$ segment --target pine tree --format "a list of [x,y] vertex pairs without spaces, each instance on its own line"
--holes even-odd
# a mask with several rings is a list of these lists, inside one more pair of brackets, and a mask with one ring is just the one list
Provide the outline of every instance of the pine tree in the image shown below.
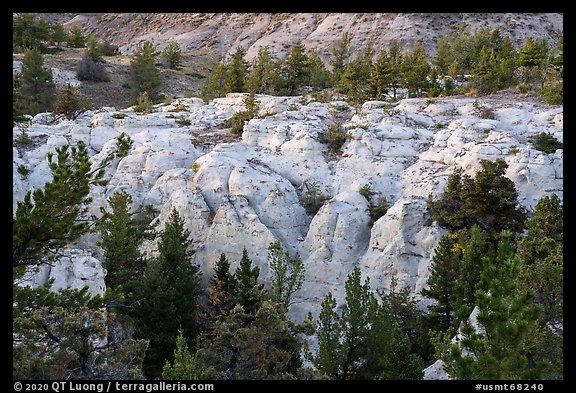
[[297,378],[302,366],[301,352],[303,347],[303,342],[300,334],[310,335],[312,333],[310,320],[305,320],[303,324],[297,325],[287,317],[284,306],[269,300],[264,300],[254,315],[246,314],[241,306],[237,306],[224,318],[216,322],[213,336],[201,342],[197,355],[198,360],[207,370],[206,379],[250,380],[257,379],[292,379]]
[[182,332],[184,331],[180,330],[176,339],[176,348],[175,348],[172,362],[167,360],[162,371],[162,380],[198,380],[204,378],[205,369],[200,365],[198,363],[195,355],[191,353]]
[[340,317],[335,310],[336,308],[336,301],[329,291],[323,299],[316,329],[318,341],[318,351],[317,355],[314,359],[315,366],[323,373],[331,378],[337,378],[341,373],[340,367],[342,363],[341,355],[342,353],[342,334]]
[[334,379],[421,379],[423,375],[423,360],[411,352],[411,341],[395,318],[389,313],[390,303],[379,304],[371,291],[368,278],[362,285],[360,270],[356,267],[348,276],[345,284],[346,290],[346,303],[340,316],[336,311],[336,302],[330,291],[324,298],[317,326],[317,333],[319,349],[314,361],[319,370],[327,376]]
[[411,342],[394,317],[390,315],[384,305],[379,305],[374,299],[368,307],[368,317],[370,328],[365,339],[366,351],[364,361],[359,370],[358,375],[361,379],[402,380],[418,380],[423,378],[424,361],[419,356],[411,353]]
[[380,52],[377,62],[374,65],[372,69],[371,75],[372,83],[376,92],[377,97],[382,97],[386,95],[390,86],[392,78],[391,73],[392,73],[389,56],[387,52],[384,50]]
[[148,41],[143,42],[138,44],[131,57],[130,64],[131,68],[130,77],[131,88],[138,94],[146,92],[152,97],[155,95],[157,89],[161,83],[160,73],[156,65],[156,59],[159,54],[152,43]]
[[[121,157],[126,155],[129,142],[123,134],[118,139],[117,147],[94,169],[91,163],[86,145],[82,142],[72,147],[65,145],[56,149],[56,160],[52,152],[48,153],[48,164],[52,174],[52,180],[46,183],[43,189],[30,190],[18,204],[13,220],[13,268],[17,270],[19,274],[23,273],[22,269],[37,264],[49,263],[51,259],[58,256],[61,248],[77,239],[89,230],[89,222],[85,217],[83,210],[92,201],[89,196],[90,186],[94,184],[103,185],[102,179],[106,168],[115,157]],[[46,221],[47,216],[52,219]]]
[[13,75],[13,124],[22,121],[24,119],[24,115],[26,111],[25,97],[21,94],[22,80],[22,74],[19,72],[14,72]]
[[434,251],[430,273],[427,283],[427,287],[422,290],[421,294],[428,298],[433,299],[437,302],[429,306],[428,311],[428,316],[438,331],[446,331],[453,323],[455,319],[456,301],[456,282],[458,278],[458,273],[461,254],[456,246],[457,233],[442,236]]
[[44,68],[44,58],[38,49],[25,50],[22,65],[22,84],[20,88],[20,93],[25,99],[28,114],[34,115],[40,112],[49,111],[52,109],[55,98],[55,85],[51,69]]
[[498,66],[496,57],[493,49],[489,49],[484,46],[480,52],[479,57],[472,70],[472,77],[470,81],[470,87],[476,89],[479,95],[484,95],[495,92],[499,88],[498,81],[497,68]]
[[310,52],[308,63],[309,67],[308,84],[315,90],[320,90],[325,88],[329,86],[331,77],[330,73],[326,69],[323,62],[315,49]]
[[129,297],[133,295],[135,288],[136,282],[144,273],[145,263],[139,249],[144,239],[148,237],[152,228],[150,224],[152,218],[150,209],[143,207],[131,211],[132,197],[124,191],[115,193],[107,199],[110,211],[101,208],[102,217],[96,226],[101,234],[101,239],[98,244],[104,251],[102,266],[108,271],[105,278],[106,287],[113,291],[120,290],[120,303],[127,302]]
[[67,83],[67,86],[62,89],[58,95],[53,113],[56,115],[62,115],[70,120],[74,120],[82,113],[89,109],[90,105],[86,99],[82,97],[79,90]]
[[272,277],[271,279],[272,295],[273,299],[282,304],[288,309],[293,301],[292,297],[302,286],[304,279],[305,269],[301,259],[298,254],[292,259],[287,251],[284,251],[279,240],[270,244],[268,248],[268,261]]
[[86,46],[86,38],[83,33],[81,29],[78,25],[73,25],[70,29],[68,33],[67,45],[71,48],[82,48]]
[[513,182],[504,175],[508,165],[502,158],[494,161],[486,160],[480,160],[481,168],[474,178],[464,174],[460,168],[456,168],[448,180],[447,186],[443,196],[438,200],[434,200],[430,194],[428,206],[432,213],[433,219],[438,221],[442,226],[452,230],[456,230],[477,225],[493,234],[505,229],[517,232],[523,229],[526,215],[525,211],[519,204],[517,199],[518,193]]
[[476,328],[466,321],[461,329],[461,339],[442,350],[448,373],[458,379],[525,379],[528,364],[526,354],[522,350],[523,343],[530,332],[531,325],[538,317],[538,307],[532,301],[532,295],[528,292],[522,293],[518,291],[515,281],[520,265],[519,259],[514,257],[514,248],[512,242],[512,232],[504,231],[501,235],[498,252],[499,257],[493,260],[483,269],[476,298],[476,303],[479,309],[477,317],[478,326]]
[[309,58],[306,53],[305,48],[301,41],[297,41],[292,47],[282,66],[282,73],[281,73],[284,86],[288,95],[295,94],[297,89],[307,83],[310,73]]
[[348,34],[346,31],[342,36],[338,43],[333,46],[332,51],[332,57],[330,63],[332,67],[332,84],[337,86],[340,82],[340,78],[346,67],[346,65],[350,56],[350,51],[349,47],[350,43],[350,39]]
[[342,374],[341,379],[358,379],[360,370],[360,366],[366,354],[366,338],[369,332],[369,308],[375,300],[371,291],[368,277],[363,285],[361,282],[361,273],[359,268],[355,267],[353,271],[349,274],[345,284],[346,298],[346,307],[341,317],[341,328],[343,332],[343,359],[341,367]]
[[260,306],[264,296],[264,284],[259,284],[258,281],[260,269],[256,266],[252,268],[252,262],[248,256],[247,250],[244,247],[242,257],[238,266],[235,272],[236,288],[236,293],[237,303],[243,307],[245,314],[254,315]]
[[50,27],[50,41],[56,44],[59,49],[62,43],[68,40],[68,36],[62,24],[57,23],[51,26]]
[[408,89],[410,96],[416,97],[420,97],[424,95],[429,85],[428,79],[427,78],[430,72],[430,66],[426,57],[423,45],[419,42],[414,44],[411,52],[404,55],[402,62],[402,70],[405,82],[405,87]]
[[175,41],[171,41],[165,48],[162,52],[162,55],[167,62],[170,69],[175,69],[179,67],[181,63],[182,59],[182,54],[179,43]]
[[245,92],[245,80],[247,73],[248,64],[244,59],[246,52],[241,46],[237,46],[236,50],[232,56],[230,63],[227,68],[225,86],[225,92],[235,92],[240,93]]
[[397,90],[404,86],[402,71],[402,54],[401,56],[399,45],[397,41],[393,40],[390,44],[389,52],[390,70],[390,86],[393,92],[393,99],[396,100],[397,98]]
[[206,325],[205,330],[210,331],[216,322],[226,317],[236,304],[236,280],[233,274],[230,273],[230,264],[224,253],[222,253],[215,267],[213,276],[210,278],[207,290],[208,300],[204,306],[203,315],[206,319],[203,323]]
[[105,308],[92,308],[84,305],[77,308],[53,306],[35,309],[21,317],[14,318],[13,323],[14,337],[19,337],[13,342],[13,379],[56,380],[142,379],[142,362],[146,348],[146,340],[131,340],[112,313],[107,313]]
[[175,339],[180,329],[186,337],[189,348],[195,349],[195,344],[198,328],[196,319],[197,311],[197,298],[200,286],[199,267],[190,263],[193,252],[188,250],[190,244],[189,231],[184,228],[184,221],[176,209],[173,209],[164,228],[159,234],[158,257],[149,262],[136,290],[135,296],[138,302],[133,308],[131,315],[135,319],[134,327],[136,336],[150,341],[143,368],[146,376],[150,378],[158,377],[161,373],[166,359],[172,354],[176,344]]
[[259,47],[256,64],[254,64],[247,77],[247,83],[249,91],[261,94],[272,94],[274,93],[278,83],[280,68],[280,63],[269,51],[268,47]]
[[101,50],[95,37],[91,35],[88,37],[87,44],[85,54],[91,59],[96,62],[104,62],[103,56]]
[[27,13],[23,13],[14,17],[12,26],[13,30],[13,48],[15,51],[19,51],[23,49],[37,49],[41,51],[45,48],[45,43],[50,39],[50,32],[49,27],[45,20],[38,18],[35,14]]
[[207,81],[200,89],[200,97],[207,103],[214,98],[219,97],[225,96],[228,92],[226,89],[226,82],[227,66],[224,62],[220,62],[215,65],[210,75],[208,76]]

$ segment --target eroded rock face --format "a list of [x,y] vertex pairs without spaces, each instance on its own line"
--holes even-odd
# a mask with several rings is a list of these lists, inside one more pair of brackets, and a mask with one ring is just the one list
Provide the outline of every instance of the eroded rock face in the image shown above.
[[[305,281],[289,313],[296,320],[302,320],[309,311],[316,317],[323,297],[329,290],[342,304],[346,277],[356,265],[371,282],[372,289],[388,290],[393,276],[401,287],[408,286],[417,299],[427,280],[434,248],[444,232],[426,213],[426,199],[429,194],[440,195],[456,165],[472,176],[480,167],[480,160],[503,158],[508,164],[507,176],[516,184],[521,205],[532,208],[541,197],[555,193],[563,198],[563,150],[548,155],[532,148],[528,138],[544,130],[563,140],[563,108],[504,98],[473,98],[403,99],[390,108],[380,101],[366,102],[358,111],[343,102],[319,103],[296,97],[257,96],[260,102],[259,115],[245,124],[242,135],[234,138],[222,126],[223,121],[244,108],[241,94],[232,94],[205,104],[197,98],[180,99],[170,105],[158,106],[156,112],[144,115],[109,107],[84,114],[75,120],[49,124],[38,116],[27,131],[33,142],[32,146],[15,143],[13,151],[13,210],[29,188],[42,187],[51,177],[45,154],[64,144],[85,141],[96,164],[114,147],[114,139],[125,131],[135,142],[128,156],[114,161],[107,171],[108,186],[92,188],[93,203],[89,212],[99,215],[99,209],[116,190],[131,193],[134,203],[151,204],[159,211],[160,229],[173,207],[184,217],[196,251],[193,262],[199,264],[207,282],[222,251],[226,254],[234,271],[245,247],[254,263],[260,267],[260,277],[267,285],[270,280],[267,253],[269,243],[278,240],[293,255],[300,254],[306,268]],[[97,267],[101,252],[96,245],[97,238],[93,235],[79,240],[59,267],[50,272],[59,286],[87,284],[95,294],[102,291],[104,272]],[[375,193],[372,201],[383,198],[391,208],[371,228],[367,201],[358,191],[367,183]],[[334,126],[350,135],[339,151],[330,150],[322,138]],[[314,184],[320,210],[310,215],[301,202]],[[482,118],[477,106],[492,110],[492,118]],[[31,171],[25,178],[17,169],[20,165]],[[22,130],[15,126],[12,137],[16,141]],[[176,122],[181,117],[191,123],[182,127]],[[146,244],[146,251],[155,253],[154,244]]]

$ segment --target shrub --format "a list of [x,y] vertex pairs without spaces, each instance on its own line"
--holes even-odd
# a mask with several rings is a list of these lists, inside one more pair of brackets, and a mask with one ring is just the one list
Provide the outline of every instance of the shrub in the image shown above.
[[90,106],[86,99],[82,97],[77,89],[68,84],[65,88],[62,89],[57,98],[54,111],[53,110],[54,115],[64,115],[67,119],[72,120],[76,119],[81,113],[87,110]]
[[103,56],[115,56],[120,54],[119,47],[107,41],[105,41],[101,43],[100,42],[99,47],[100,51]]
[[319,210],[323,204],[325,199],[322,195],[318,183],[312,182],[311,184],[303,183],[306,190],[302,195],[300,200],[307,213],[310,215],[315,215]]
[[551,154],[555,153],[557,149],[563,149],[563,143],[559,142],[554,136],[549,133],[544,132],[540,132],[540,133],[533,137],[529,139],[535,149],[546,153]]
[[553,105],[563,105],[563,84],[560,84],[556,86],[545,86],[538,90],[538,95],[542,100],[548,104]]
[[374,205],[370,204],[369,209],[370,219],[369,224],[371,228],[375,222],[387,213],[389,206],[385,198],[379,198],[378,202]]
[[370,203],[371,201],[372,196],[375,194],[373,190],[371,189],[371,185],[367,183],[362,187],[360,188],[359,193],[363,196],[364,196],[366,200]]
[[342,152],[342,147],[346,141],[351,137],[345,130],[341,130],[338,123],[332,123],[328,128],[327,132],[318,132],[319,141],[328,145],[328,148],[331,153],[335,155],[340,155]]
[[22,177],[24,179],[26,179],[28,176],[30,172],[30,171],[26,166],[21,164],[21,165],[18,166],[17,171]]
[[187,126],[191,125],[191,121],[190,120],[185,118],[184,116],[181,116],[175,120],[176,124],[180,126]]
[[76,69],[77,77],[80,80],[85,80],[97,82],[106,82],[111,81],[103,63],[95,61],[91,56],[86,53],[83,56]]
[[139,97],[138,97],[136,105],[134,107],[134,111],[140,113],[150,113],[154,111],[153,105],[149,97],[148,93],[145,91],[141,93],[140,93]]

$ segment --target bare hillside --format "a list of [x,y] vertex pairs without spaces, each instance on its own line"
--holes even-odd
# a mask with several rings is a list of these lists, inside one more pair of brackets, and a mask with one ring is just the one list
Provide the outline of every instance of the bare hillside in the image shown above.
[[[513,44],[520,45],[527,36],[547,37],[553,43],[563,31],[563,15],[554,13],[531,14],[526,13],[293,13],[94,13],[90,14],[63,14],[59,20],[67,20],[65,26],[79,25],[86,34],[93,34],[100,39],[104,39],[121,46],[123,53],[129,53],[138,41],[150,40],[161,49],[171,40],[177,40],[183,49],[194,52],[196,56],[212,59],[219,59],[241,46],[247,50],[247,61],[255,57],[260,46],[267,46],[281,58],[296,40],[301,40],[307,49],[315,48],[324,60],[330,55],[334,44],[347,32],[350,36],[352,50],[360,50],[371,38],[375,48],[387,48],[393,39],[403,47],[410,47],[416,42],[422,42],[430,55],[434,53],[438,37],[447,34],[461,23],[469,24],[472,28],[485,27],[492,29],[498,26],[503,34],[511,38]],[[60,14],[50,14],[54,20]]]

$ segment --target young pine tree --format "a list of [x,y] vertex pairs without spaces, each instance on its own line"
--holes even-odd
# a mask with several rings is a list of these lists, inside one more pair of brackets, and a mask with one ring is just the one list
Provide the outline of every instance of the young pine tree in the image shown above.
[[20,93],[24,100],[26,107],[26,113],[33,115],[38,113],[52,110],[55,98],[55,85],[51,69],[44,68],[44,58],[38,49],[25,50],[22,65],[22,83],[20,87]]
[[301,259],[298,254],[292,259],[287,251],[284,251],[279,240],[270,244],[268,248],[268,260],[272,277],[271,282],[273,299],[282,304],[288,309],[293,301],[293,295],[301,288],[304,279],[305,269]]
[[470,322],[464,320],[460,339],[453,343],[449,343],[441,352],[449,374],[455,379],[525,379],[529,366],[523,344],[531,330],[531,326],[538,317],[539,307],[533,303],[532,293],[519,291],[515,281],[520,265],[520,260],[514,256],[514,249],[511,232],[504,230],[499,243],[497,257],[492,259],[482,271],[475,303],[479,309],[477,316],[477,327],[473,327]]
[[167,359],[162,371],[162,380],[198,380],[204,378],[205,369],[197,362],[196,357],[189,349],[182,331],[180,330],[176,339],[176,348],[175,348],[172,363]]
[[161,83],[161,79],[159,70],[156,65],[156,59],[159,53],[151,42],[147,41],[139,43],[132,54],[130,64],[131,68],[130,75],[130,81],[132,89],[138,94],[146,92],[153,97]]
[[243,255],[234,275],[236,282],[236,293],[237,303],[243,307],[245,314],[254,315],[259,308],[265,294],[264,284],[259,284],[258,281],[260,269],[256,266],[252,268],[252,262],[248,256],[247,250],[244,247],[243,251]]
[[137,288],[135,296],[138,302],[133,309],[134,327],[136,336],[150,341],[144,364],[144,371],[147,377],[152,378],[160,376],[166,359],[172,355],[176,345],[175,339],[181,328],[187,340],[188,347],[195,350],[198,331],[196,318],[197,312],[197,297],[200,289],[199,266],[191,264],[191,258],[194,252],[188,249],[190,245],[189,231],[184,228],[184,221],[176,209],[173,208],[164,229],[159,233],[158,257],[149,262]]
[[118,291],[121,303],[127,302],[135,290],[136,282],[144,273],[145,263],[139,249],[144,239],[148,237],[152,228],[150,224],[152,218],[150,210],[143,207],[131,211],[132,196],[125,192],[116,192],[107,199],[110,211],[101,208],[102,217],[97,226],[101,236],[99,245],[104,251],[103,267],[108,271],[105,280],[107,288],[114,292]]

